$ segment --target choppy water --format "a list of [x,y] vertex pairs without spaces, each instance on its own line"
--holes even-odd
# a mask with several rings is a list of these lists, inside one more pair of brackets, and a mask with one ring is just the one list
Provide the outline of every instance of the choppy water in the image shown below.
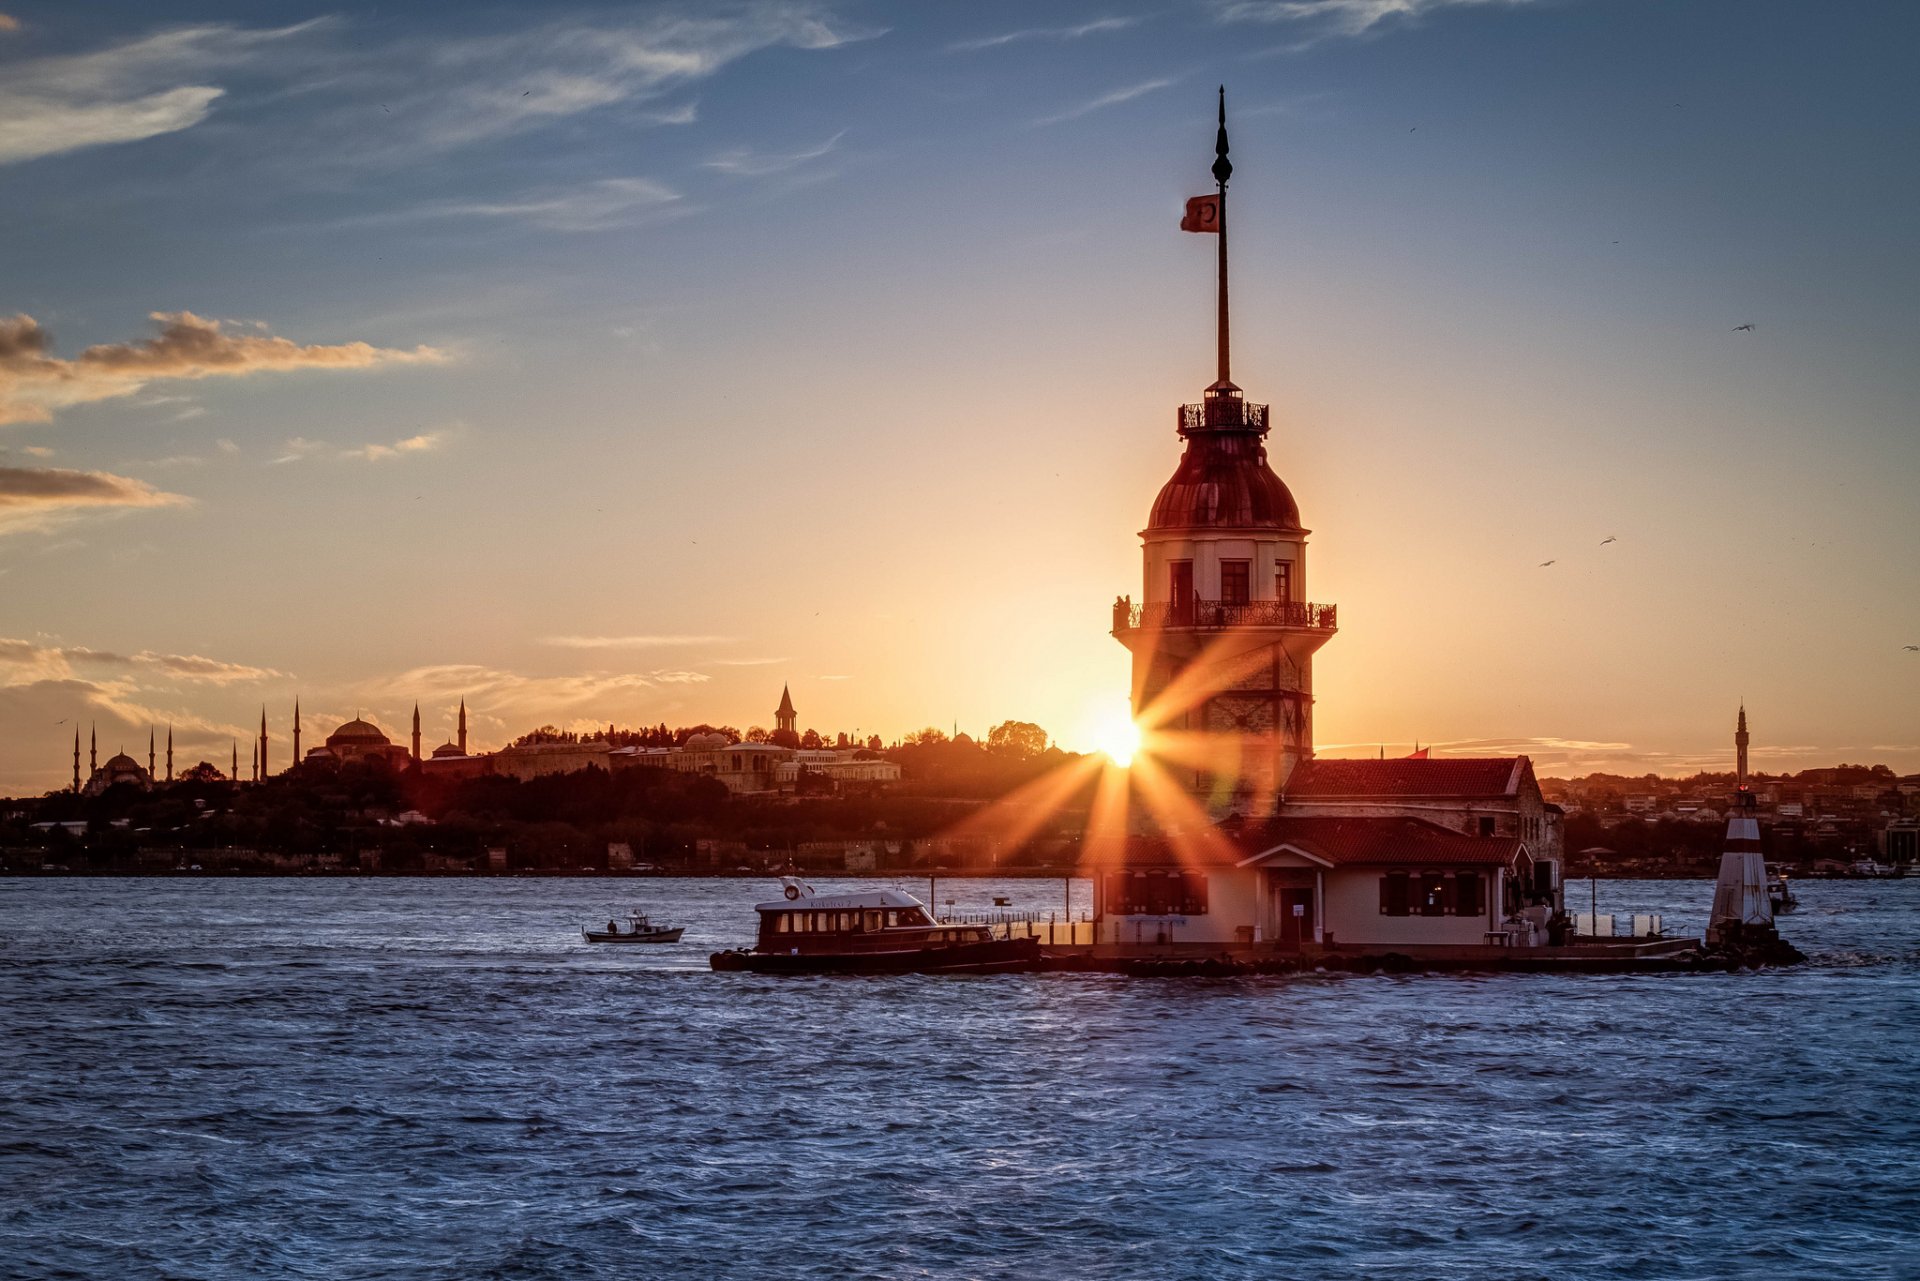
[[[1078,976],[786,980],[705,972],[708,951],[747,940],[750,901],[768,888],[749,881],[0,880],[0,1275],[26,1277],[1181,1277],[1920,1277],[1920,883],[1808,883],[1786,930],[1815,960],[1791,973],[1623,978],[1315,976],[1201,981]],[[676,949],[587,948],[573,930],[634,899],[691,928]],[[1711,892],[1703,883],[1600,883],[1602,910],[1657,911],[1696,929]],[[983,907],[995,891],[1045,910],[1061,883],[949,881],[938,894]]]

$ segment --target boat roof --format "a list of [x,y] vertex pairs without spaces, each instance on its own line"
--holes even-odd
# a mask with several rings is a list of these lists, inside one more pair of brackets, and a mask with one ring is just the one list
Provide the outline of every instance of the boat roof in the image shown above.
[[761,913],[794,910],[849,910],[924,907],[922,903],[911,895],[895,888],[832,895],[804,894],[792,900],[782,899],[756,904],[754,909]]

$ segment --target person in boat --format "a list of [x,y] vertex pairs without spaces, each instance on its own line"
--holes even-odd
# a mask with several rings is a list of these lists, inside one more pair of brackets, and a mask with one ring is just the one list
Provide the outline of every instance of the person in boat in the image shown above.
[[616,920],[610,919],[607,924],[607,932],[610,934],[618,933],[618,926]]

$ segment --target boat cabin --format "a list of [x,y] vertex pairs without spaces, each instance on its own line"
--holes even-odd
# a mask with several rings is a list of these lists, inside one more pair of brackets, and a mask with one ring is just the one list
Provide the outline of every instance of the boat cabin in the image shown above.
[[912,895],[892,889],[837,895],[817,895],[791,879],[788,885],[789,898],[755,905],[760,920],[756,951],[785,954],[834,953],[905,950],[988,942],[992,935],[984,926],[941,925]]

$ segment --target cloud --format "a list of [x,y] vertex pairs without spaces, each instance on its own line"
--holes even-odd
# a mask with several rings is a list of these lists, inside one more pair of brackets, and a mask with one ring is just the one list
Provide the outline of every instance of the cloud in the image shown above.
[[792,661],[788,656],[758,658],[713,660],[715,665],[745,667],[774,665]]
[[313,27],[311,23],[276,29],[244,30],[222,25],[181,28],[79,54],[31,59],[10,64],[0,80],[0,164],[19,162],[102,145],[130,142],[189,129],[205,120],[224,88],[203,82],[209,74],[247,62],[263,47]]
[[361,340],[333,345],[303,345],[269,334],[234,334],[223,329],[221,322],[185,312],[150,314],[161,330],[157,336],[140,341],[91,346],[70,360],[49,355],[49,335],[31,316],[0,317],[0,423],[51,420],[57,408],[130,396],[157,379],[193,380],[305,369],[364,369],[383,365],[434,363],[448,359],[445,352],[422,345],[409,350],[376,347]]
[[31,528],[42,528],[61,517],[92,510],[174,507],[188,505],[192,500],[180,495],[160,491],[143,481],[106,472],[45,468],[0,468],[0,534]]
[[1216,0],[1212,7],[1217,21],[1225,23],[1250,23],[1291,26],[1301,31],[1304,38],[1292,48],[1299,49],[1332,37],[1365,37],[1384,25],[1412,23],[1433,12],[1445,9],[1494,6],[1519,7],[1537,0]]
[[473,721],[494,725],[509,735],[546,723],[578,728],[603,727],[610,722],[647,722],[658,718],[665,687],[706,681],[704,674],[679,670],[538,676],[473,664],[444,664],[419,667],[364,683],[354,691],[369,704],[410,708],[414,701],[451,708],[456,700],[465,699]]
[[21,25],[18,19],[8,14],[0,13],[0,32],[15,33],[20,29]]
[[387,444],[370,444],[354,449],[343,450],[340,456],[347,459],[360,459],[373,462],[430,452],[437,450],[450,440],[453,434],[448,428],[422,433]]
[[1108,107],[1118,105],[1172,85],[1174,80],[1161,78],[1146,81],[1105,94],[1054,115],[1038,119],[1033,122],[1035,126],[1045,126],[1067,122]]
[[758,152],[749,148],[739,148],[722,153],[705,162],[705,167],[737,176],[755,177],[768,176],[789,171],[832,152],[847,131],[843,130],[819,146],[794,152]]
[[518,220],[556,231],[588,231],[631,226],[637,223],[695,211],[678,205],[682,194],[647,177],[608,178],[569,189],[529,193],[505,200],[439,202],[357,220],[362,224],[442,218]]
[[540,643],[555,647],[586,650],[655,648],[734,643],[734,637],[703,635],[652,634],[648,635],[607,636],[564,635],[542,638]]
[[1079,39],[1089,35],[1121,30],[1137,25],[1142,20],[1137,17],[1110,17],[1066,27],[1024,29],[998,35],[956,42],[947,47],[954,52],[974,52],[1020,42],[1039,40],[1064,41]]
[[181,655],[145,650],[128,655],[81,646],[55,646],[18,638],[0,638],[0,684],[12,685],[27,680],[68,679],[79,669],[111,669],[221,686],[286,676],[274,669],[220,660],[198,655]]
[[288,438],[283,447],[283,453],[279,457],[269,460],[269,465],[281,465],[302,460],[327,448],[326,442],[297,436]]

